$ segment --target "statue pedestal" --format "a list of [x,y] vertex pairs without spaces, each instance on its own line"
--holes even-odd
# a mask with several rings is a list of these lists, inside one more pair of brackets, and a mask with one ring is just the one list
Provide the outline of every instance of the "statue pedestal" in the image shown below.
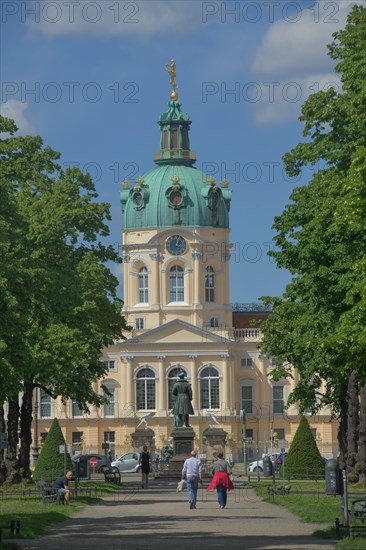
[[154,449],[154,445],[153,438],[155,434],[154,431],[148,428],[149,429],[138,429],[134,431],[131,435],[133,448],[135,452],[140,452],[145,444],[146,445],[150,454]]
[[190,453],[194,448],[194,432],[192,428],[182,428],[180,429],[175,429],[171,432],[173,451],[173,455],[171,459],[167,470],[164,475],[167,477],[175,477],[180,478],[181,476],[183,465],[185,460],[190,457]]
[[190,456],[190,454],[194,447],[194,432],[192,428],[182,428],[180,429],[174,429],[171,434],[171,436],[173,439],[173,457],[180,458],[184,460]]
[[211,460],[215,459],[218,452],[222,452],[225,457],[225,441],[228,433],[221,428],[209,428],[203,433],[206,439],[207,445],[207,460],[211,461]]

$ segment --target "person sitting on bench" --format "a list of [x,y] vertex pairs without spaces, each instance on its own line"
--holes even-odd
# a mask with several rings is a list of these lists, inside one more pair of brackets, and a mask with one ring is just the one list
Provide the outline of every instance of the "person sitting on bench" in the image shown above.
[[60,477],[54,481],[54,486],[56,489],[59,496],[63,496],[65,500],[67,505],[69,504],[70,496],[70,487],[68,486],[68,482],[72,479],[73,475],[73,471],[68,471],[65,476]]

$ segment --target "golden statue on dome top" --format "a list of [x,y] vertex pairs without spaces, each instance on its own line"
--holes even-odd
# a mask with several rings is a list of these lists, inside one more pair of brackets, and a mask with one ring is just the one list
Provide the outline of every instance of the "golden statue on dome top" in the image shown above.
[[178,86],[175,81],[176,73],[175,68],[176,70],[176,65],[174,59],[172,59],[170,63],[166,65],[166,69],[168,73],[170,76],[170,85],[171,85],[173,89],[170,96],[171,100],[176,101],[178,98],[178,94],[177,92]]

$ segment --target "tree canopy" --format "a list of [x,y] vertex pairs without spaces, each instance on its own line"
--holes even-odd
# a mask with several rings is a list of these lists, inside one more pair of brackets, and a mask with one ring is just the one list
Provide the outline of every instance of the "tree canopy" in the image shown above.
[[[107,370],[100,358],[103,348],[123,338],[123,333],[127,328],[121,312],[122,302],[117,296],[118,281],[107,266],[107,262],[119,262],[118,254],[112,246],[102,243],[109,233],[110,209],[109,204],[97,201],[98,196],[91,176],[75,168],[62,169],[58,163],[60,154],[45,146],[39,136],[16,136],[17,129],[13,121],[0,116],[0,132],[5,136],[0,141],[0,291],[0,375],[4,383],[0,388],[0,404],[19,392],[23,392],[22,409],[22,418],[21,443],[29,447],[32,394],[34,387],[41,387],[54,398],[73,399],[87,411],[90,403],[98,405],[106,399],[95,391],[94,382],[106,376]],[[18,406],[14,403],[14,415]]]
[[[304,134],[309,140],[299,144],[283,157],[288,175],[298,174],[305,165],[319,163],[322,167],[307,185],[294,189],[291,195],[291,202],[274,222],[276,250],[270,252],[278,266],[289,270],[293,277],[282,297],[264,297],[265,302],[274,304],[273,313],[262,325],[264,335],[262,351],[278,358],[278,366],[272,374],[277,379],[293,375],[292,366],[300,373],[300,379],[288,403],[298,403],[301,411],[310,407],[314,411],[330,404],[334,414],[341,413],[341,422],[347,422],[347,390],[351,396],[349,382],[356,379],[362,388],[366,382],[365,354],[366,348],[365,300],[366,264],[366,9],[355,5],[349,15],[345,28],[333,35],[334,40],[329,47],[330,56],[337,61],[335,71],[340,73],[343,89],[339,91],[332,89],[311,95],[304,104],[300,118],[304,123]],[[355,421],[363,425],[366,417],[366,403],[361,403],[360,414],[354,414]],[[348,434],[358,432],[357,426],[348,427]]]

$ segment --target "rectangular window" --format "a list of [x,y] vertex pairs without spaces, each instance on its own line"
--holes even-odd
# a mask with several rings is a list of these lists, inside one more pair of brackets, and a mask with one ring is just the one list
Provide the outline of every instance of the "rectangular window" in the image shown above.
[[314,439],[316,440],[317,434],[317,429],[315,428],[310,428],[312,434]]
[[114,360],[106,360],[104,361],[103,361],[105,368],[109,371],[116,371],[116,365]]
[[145,328],[145,318],[143,317],[136,317],[134,320],[134,326],[136,330],[141,330]]
[[112,432],[104,432],[104,442],[107,443],[115,443],[115,433],[114,431]]
[[77,444],[81,444],[82,442],[83,432],[72,432],[72,443],[73,445]]
[[249,368],[253,367],[253,359],[250,357],[242,357],[241,359],[240,366],[244,368]]
[[276,366],[276,359],[273,355],[271,358],[270,356],[269,363],[269,367],[271,368],[275,368]]
[[76,401],[72,401],[72,416],[75,418],[79,417],[83,417],[83,409],[80,407],[79,406]]
[[282,386],[274,386],[273,389],[273,412],[274,414],[278,414],[283,413],[284,409],[284,387]]
[[219,396],[219,379],[207,379],[203,378],[201,381],[201,409],[220,409]]
[[51,417],[51,396],[50,396],[42,389],[40,389],[40,404],[39,409],[41,418],[47,418]]
[[246,429],[245,434],[246,432],[246,439],[249,440],[253,440],[253,429]]
[[245,411],[247,415],[248,414],[252,414],[253,412],[253,388],[250,384],[250,386],[242,386],[241,389],[241,409]]
[[220,325],[220,321],[219,317],[210,317],[209,322],[209,326],[212,328],[219,328]]
[[42,445],[45,442],[47,435],[48,432],[41,432],[40,434],[40,438]]

